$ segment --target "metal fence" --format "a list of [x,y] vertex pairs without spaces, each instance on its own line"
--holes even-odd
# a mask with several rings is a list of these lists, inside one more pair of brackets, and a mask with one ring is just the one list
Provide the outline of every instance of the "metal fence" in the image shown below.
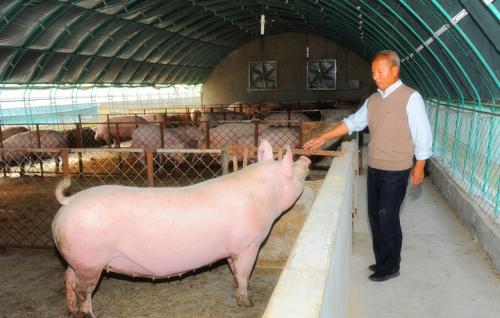
[[[312,118],[302,112],[288,111],[265,111],[269,119],[261,120],[255,114],[263,114],[263,108],[252,114],[252,120],[226,120],[237,114],[249,115],[241,109],[218,111],[212,108],[199,110],[199,114],[205,115],[204,120],[193,120],[187,107],[184,112],[144,112],[140,114],[107,114],[100,117],[100,121],[92,121],[80,115],[77,122],[59,122],[18,125],[0,124],[0,221],[0,246],[23,247],[53,247],[50,224],[60,205],[55,199],[54,191],[58,181],[64,176],[71,176],[72,184],[68,191],[76,192],[89,187],[107,184],[118,184],[132,186],[185,186],[217,177],[245,166],[256,159],[256,147],[265,138],[275,148],[290,146],[298,149],[304,141],[304,131],[310,131],[311,125],[303,121]],[[318,155],[332,155],[325,153]]]
[[500,220],[500,114],[490,113],[473,110],[432,102],[428,102],[428,113],[434,133],[433,157],[443,165],[452,179],[482,207],[489,214],[498,221]]
[[[117,184],[131,186],[166,186],[170,187],[190,185],[218,177],[239,169],[256,160],[257,148],[251,147],[232,147],[224,149],[159,149],[115,148],[0,148],[0,158],[9,158],[9,165],[4,165],[0,177],[0,247],[19,247],[42,248],[52,247],[51,222],[60,205],[55,199],[54,191],[58,182],[65,176],[70,176],[72,181],[69,193],[74,193],[90,187],[107,184]],[[319,151],[317,155],[338,156],[339,152],[327,151]],[[276,150],[278,159],[282,157],[284,150],[281,148]],[[302,149],[294,149],[294,154],[306,154]]]

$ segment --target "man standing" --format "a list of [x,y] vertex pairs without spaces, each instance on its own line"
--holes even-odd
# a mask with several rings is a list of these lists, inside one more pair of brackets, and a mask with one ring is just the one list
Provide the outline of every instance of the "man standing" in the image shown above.
[[[376,55],[371,64],[372,77],[379,91],[370,96],[356,113],[346,118],[333,129],[305,143],[303,149],[314,152],[327,141],[355,131],[363,130],[368,124],[370,131],[370,142],[368,148],[368,168],[367,177],[368,213],[373,243],[373,247],[376,263],[368,268],[375,272],[368,278],[373,281],[384,281],[399,275],[402,240],[402,234],[399,215],[401,204],[404,198],[410,173],[412,186],[417,187],[423,182],[425,161],[432,155],[432,134],[422,96],[416,91],[403,84],[399,78],[400,60],[396,52],[390,51],[381,51]],[[413,166],[414,155],[417,160]]]

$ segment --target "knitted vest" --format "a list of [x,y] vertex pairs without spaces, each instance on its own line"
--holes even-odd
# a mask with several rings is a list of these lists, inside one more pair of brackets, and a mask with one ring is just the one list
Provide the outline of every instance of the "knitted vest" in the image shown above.
[[378,92],[370,96],[367,104],[368,124],[370,131],[370,142],[368,148],[368,165],[373,168],[384,170],[395,171],[405,170],[411,168],[413,163],[414,147],[409,127],[407,112],[407,105],[410,97],[415,91],[403,84],[383,99]]

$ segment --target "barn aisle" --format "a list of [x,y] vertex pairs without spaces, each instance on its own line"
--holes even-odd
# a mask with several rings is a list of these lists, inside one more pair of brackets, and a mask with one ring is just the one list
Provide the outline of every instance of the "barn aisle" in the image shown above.
[[367,219],[366,196],[366,173],[360,176],[360,188],[358,200],[358,214],[354,225],[350,301],[350,318],[390,318],[394,317],[419,318],[423,317],[444,318],[450,317],[463,318],[479,317],[486,318],[497,318],[500,312],[500,274],[495,272],[492,264],[463,224],[457,218],[453,209],[441,195],[429,177],[425,179],[420,197],[413,200],[408,192],[401,212],[401,219],[403,231],[403,246],[400,276],[381,283],[368,280],[370,273],[368,266],[375,262],[371,246],[372,242]]

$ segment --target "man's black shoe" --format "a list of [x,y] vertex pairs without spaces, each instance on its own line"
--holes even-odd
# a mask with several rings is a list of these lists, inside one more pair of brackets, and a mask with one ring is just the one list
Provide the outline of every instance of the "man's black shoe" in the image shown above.
[[380,282],[388,280],[395,277],[399,276],[400,273],[399,270],[398,270],[387,273],[380,273],[376,272],[369,276],[369,279],[373,281]]
[[372,264],[374,265],[371,265],[367,268],[370,270],[374,272],[376,272],[376,264]]

